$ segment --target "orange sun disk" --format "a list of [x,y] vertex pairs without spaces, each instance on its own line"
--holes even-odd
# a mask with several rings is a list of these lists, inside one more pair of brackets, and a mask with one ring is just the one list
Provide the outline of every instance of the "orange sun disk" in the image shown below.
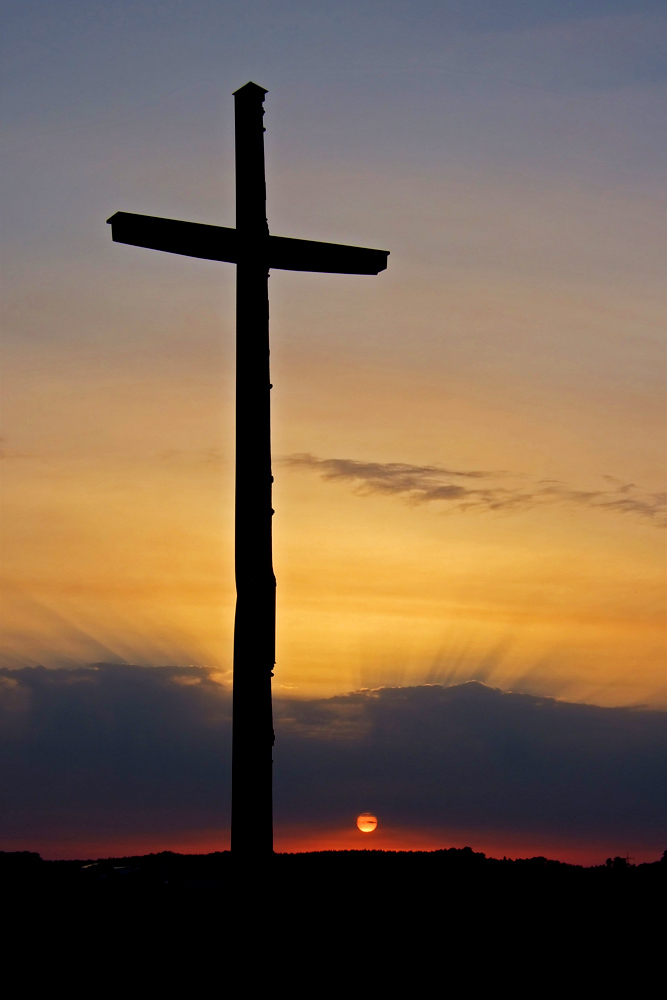
[[377,828],[378,822],[376,817],[370,813],[362,813],[357,819],[357,828],[363,833],[371,833]]

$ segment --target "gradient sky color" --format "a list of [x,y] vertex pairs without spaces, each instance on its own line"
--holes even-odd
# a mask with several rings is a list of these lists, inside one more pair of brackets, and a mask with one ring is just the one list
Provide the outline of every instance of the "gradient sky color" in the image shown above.
[[648,0],[447,0],[303,2],[28,0],[5,7],[3,74],[5,152],[2,241],[6,312],[3,324],[2,665],[76,667],[89,662],[194,665],[229,678],[233,613],[233,267],[112,244],[105,219],[119,210],[233,226],[233,91],[250,79],[266,88],[268,223],[275,234],[390,249],[389,268],[377,278],[272,272],[271,283],[278,631],[276,695],[307,700],[373,687],[480,681],[511,691],[607,706],[667,706],[665,667],[664,172],[665,8]]

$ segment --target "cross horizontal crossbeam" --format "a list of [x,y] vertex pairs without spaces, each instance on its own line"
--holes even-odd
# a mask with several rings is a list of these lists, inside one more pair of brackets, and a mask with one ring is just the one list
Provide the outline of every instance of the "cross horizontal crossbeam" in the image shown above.
[[[239,263],[239,241],[236,229],[122,212],[118,212],[106,221],[112,226],[112,239],[116,242],[200,258],[233,263]],[[270,268],[317,272],[376,275],[387,267],[388,251],[268,235],[266,242],[266,266]],[[254,245],[253,256],[261,260],[261,246]]]
[[270,269],[367,275],[375,275],[387,268],[388,251],[268,235],[263,127],[265,89],[250,82],[235,92],[236,229],[120,212],[107,219],[115,242],[199,258],[236,264],[236,441],[235,576],[237,597],[234,626],[232,788],[232,852],[241,859],[252,859],[254,865],[271,855],[273,847],[272,802],[272,749],[274,742],[271,681],[275,664],[276,581],[272,561],[272,501],[269,314],[268,283]]

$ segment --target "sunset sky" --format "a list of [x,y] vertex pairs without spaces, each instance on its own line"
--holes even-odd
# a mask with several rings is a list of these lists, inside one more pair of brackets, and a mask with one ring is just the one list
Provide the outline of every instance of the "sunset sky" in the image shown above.
[[[664,172],[665,8],[649,0],[254,0],[61,0],[26,0],[6,6],[3,40],[4,209],[2,659],[8,719],[35,709],[15,694],[35,666],[85,672],[87,663],[192,669],[192,683],[228,691],[233,611],[234,267],[113,244],[105,220],[117,210],[234,226],[233,91],[250,79],[266,88],[267,209],[271,233],[390,249],[388,270],[376,277],[271,272],[275,563],[278,582],[277,713],[310,741],[318,735],[298,716],[362,689],[419,691],[476,681],[512,697],[560,700],[578,720],[577,704],[654,714],[667,708],[665,665]],[[600,845],[610,824],[574,821],[549,840],[547,820],[424,810],[394,799],[394,835],[376,846],[434,846],[446,831],[484,849],[558,851],[564,843]],[[114,832],[92,836],[85,796],[64,816],[27,805],[6,841],[54,851],[106,849]],[[381,811],[370,790],[349,799],[351,838],[337,840],[341,813],[299,809],[277,777],[282,845],[357,846],[356,812]],[[186,835],[173,823],[161,846],[211,846],[227,837],[225,815],[215,813]],[[654,849],[655,821],[649,807],[643,827],[620,827],[618,849]],[[125,844],[147,842],[163,828],[129,817],[117,829]]]

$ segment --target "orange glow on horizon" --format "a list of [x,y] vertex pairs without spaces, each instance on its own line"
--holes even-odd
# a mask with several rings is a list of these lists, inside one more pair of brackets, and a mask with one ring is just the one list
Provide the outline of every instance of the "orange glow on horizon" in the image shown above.
[[[541,856],[573,864],[588,866],[603,864],[606,858],[629,853],[637,864],[658,861],[662,855],[663,845],[624,843],[603,840],[577,841],[572,838],[507,833],[422,830],[405,827],[388,830],[384,827],[370,840],[356,828],[314,829],[278,827],[275,836],[275,853],[302,853],[316,851],[382,850],[389,851],[434,851],[468,846],[493,858],[528,858]],[[138,856],[166,851],[183,854],[206,854],[219,851],[228,851],[230,847],[229,830],[209,830],[180,834],[139,834],[104,838],[56,837],[3,842],[3,850],[28,850],[38,852],[46,860],[96,860],[100,858]]]

